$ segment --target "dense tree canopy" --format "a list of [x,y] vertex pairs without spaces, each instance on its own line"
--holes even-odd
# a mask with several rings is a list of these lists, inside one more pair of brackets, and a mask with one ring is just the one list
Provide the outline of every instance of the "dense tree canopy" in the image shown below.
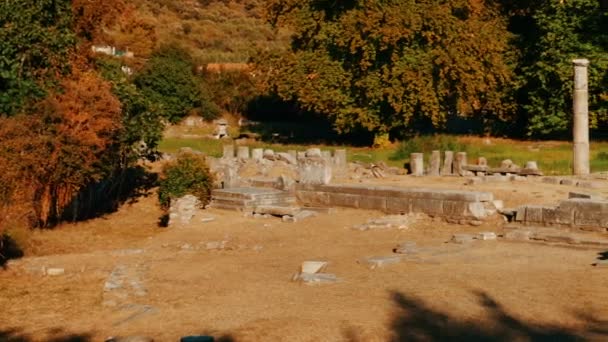
[[571,125],[572,109],[572,60],[576,58],[586,58],[590,60],[589,72],[590,110],[591,125],[596,128],[598,124],[608,122],[608,15],[601,10],[599,1],[595,0],[545,0],[527,3],[522,7],[509,7],[512,22],[511,29],[517,34],[518,40],[515,45],[522,53],[516,72],[519,77],[518,101],[521,106],[520,111],[522,122],[527,122],[527,135],[539,136],[564,132]]
[[199,86],[193,73],[194,65],[190,55],[184,50],[175,46],[164,46],[152,54],[151,58],[141,72],[135,77],[135,84],[140,88],[147,98],[156,103],[162,105],[163,116],[170,122],[176,122],[188,114],[188,112],[200,106],[200,91]]
[[20,111],[23,106],[44,96],[45,83],[52,81],[58,72],[65,74],[69,69],[68,64],[70,50],[75,46],[75,35],[72,29],[71,3],[67,1],[41,0],[37,1],[7,0],[0,2],[0,115],[13,115]]
[[363,0],[340,2],[314,0],[304,1],[292,1],[276,0],[268,4],[268,12],[273,23],[290,27],[295,31],[291,53],[260,61],[267,87],[286,99],[296,99],[304,108],[327,114],[334,120],[337,130],[348,131],[361,126],[372,132],[386,133],[393,129],[406,127],[415,119],[430,120],[434,126],[443,126],[448,116],[494,115],[507,116],[513,111],[512,102],[508,100],[513,75],[510,67],[509,38],[505,20],[493,3],[482,1],[432,1]]

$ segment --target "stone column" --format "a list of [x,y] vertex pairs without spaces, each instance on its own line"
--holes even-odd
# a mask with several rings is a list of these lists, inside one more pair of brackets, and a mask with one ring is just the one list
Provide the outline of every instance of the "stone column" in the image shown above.
[[452,175],[453,154],[453,151],[445,151],[444,154],[444,159],[443,168],[441,171],[441,175]]
[[251,155],[252,159],[257,160],[261,160],[263,157],[263,149],[261,148],[254,148],[253,150],[252,148]]
[[440,151],[436,150],[434,150],[431,155],[429,175],[434,176],[439,176],[441,158]]
[[223,148],[223,158],[226,158],[231,159],[235,157],[235,152],[234,145],[230,144],[231,145],[224,145]]
[[461,176],[465,176],[467,174],[463,168],[465,166],[467,166],[467,153],[465,152],[457,152],[453,164],[453,170],[454,174]]
[[334,170],[338,173],[345,173],[348,169],[347,158],[347,154],[345,149],[337,149],[334,151],[333,158]]
[[423,176],[424,172],[424,154],[422,153],[411,153],[410,156],[410,171],[413,176]]
[[249,159],[250,154],[249,153],[249,147],[247,146],[238,146],[237,149],[237,158],[240,159]]
[[573,113],[573,174],[578,176],[590,174],[589,157],[589,131],[588,108],[588,82],[587,67],[590,62],[586,59],[573,59],[574,69]]

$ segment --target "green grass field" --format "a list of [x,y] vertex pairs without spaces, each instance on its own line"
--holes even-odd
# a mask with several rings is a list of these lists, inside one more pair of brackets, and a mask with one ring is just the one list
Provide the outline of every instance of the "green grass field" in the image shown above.
[[[537,161],[539,168],[547,175],[565,175],[571,173],[572,146],[570,142],[556,141],[524,141],[494,138],[485,139],[477,137],[461,136],[425,136],[416,138],[385,148],[366,148],[342,146],[275,144],[258,142],[247,144],[252,148],[260,147],[269,148],[278,151],[286,151],[291,149],[302,150],[312,147],[317,147],[330,150],[341,148],[347,148],[350,161],[373,162],[383,161],[392,166],[402,166],[408,161],[410,152],[423,152],[428,156],[432,150],[437,149],[444,150],[467,151],[469,163],[475,163],[476,159],[482,156],[486,158],[490,166],[498,166],[503,159],[510,159],[515,163],[522,166],[528,161]],[[167,138],[161,142],[159,148],[162,152],[173,153],[184,147],[189,147],[215,157],[222,156],[222,146],[232,142],[228,140],[219,140],[203,138]],[[591,172],[608,171],[608,142],[591,142]]]

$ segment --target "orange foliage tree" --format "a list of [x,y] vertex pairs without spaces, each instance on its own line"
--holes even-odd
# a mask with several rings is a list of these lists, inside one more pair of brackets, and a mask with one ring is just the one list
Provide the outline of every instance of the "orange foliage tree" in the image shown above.
[[63,92],[52,93],[40,104],[38,113],[5,119],[1,122],[0,139],[2,146],[0,150],[0,163],[8,165],[14,179],[21,180],[21,188],[28,188],[36,225],[46,226],[59,217],[74,195],[83,187],[91,182],[102,179],[110,171],[104,166],[104,162],[117,138],[120,126],[121,103],[111,94],[111,85],[91,72],[77,72],[62,82]]

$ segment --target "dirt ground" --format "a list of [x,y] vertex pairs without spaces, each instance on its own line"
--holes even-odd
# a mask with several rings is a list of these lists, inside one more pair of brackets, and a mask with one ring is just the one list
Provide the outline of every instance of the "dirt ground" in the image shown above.
[[[469,245],[447,243],[453,233],[487,231],[502,232],[502,222],[495,220],[476,227],[450,224],[431,218],[421,218],[406,229],[353,230],[352,226],[383,215],[378,212],[341,209],[296,223],[284,223],[278,218],[250,218],[234,212],[202,209],[186,227],[158,228],[159,210],[153,195],[105,217],[36,234],[37,256],[13,261],[0,275],[0,341],[102,341],[109,336],[144,335],[154,337],[156,341],[178,341],[182,335],[210,334],[222,341],[347,341],[474,340],[608,340],[608,269],[590,266],[604,250],[567,248],[540,244],[498,241],[475,241]],[[468,187],[461,178],[416,178],[401,176],[374,182],[404,186],[420,186],[491,191],[509,207],[520,204],[555,203],[577,188],[533,182],[486,183]],[[311,285],[290,281],[305,260],[324,260],[329,262],[326,272],[335,274],[340,280],[334,283]],[[391,256],[393,247],[405,241],[414,241],[423,250],[417,257],[371,270],[362,259],[372,256]],[[144,293],[126,292],[114,297],[115,305],[108,304],[108,291],[104,292],[104,285],[117,267],[132,275],[129,281],[138,281]],[[66,274],[55,276],[42,275],[42,267],[62,267]],[[226,241],[224,250],[207,248],[219,241]],[[607,188],[593,191],[606,194]],[[211,216],[214,221],[202,222]]]

